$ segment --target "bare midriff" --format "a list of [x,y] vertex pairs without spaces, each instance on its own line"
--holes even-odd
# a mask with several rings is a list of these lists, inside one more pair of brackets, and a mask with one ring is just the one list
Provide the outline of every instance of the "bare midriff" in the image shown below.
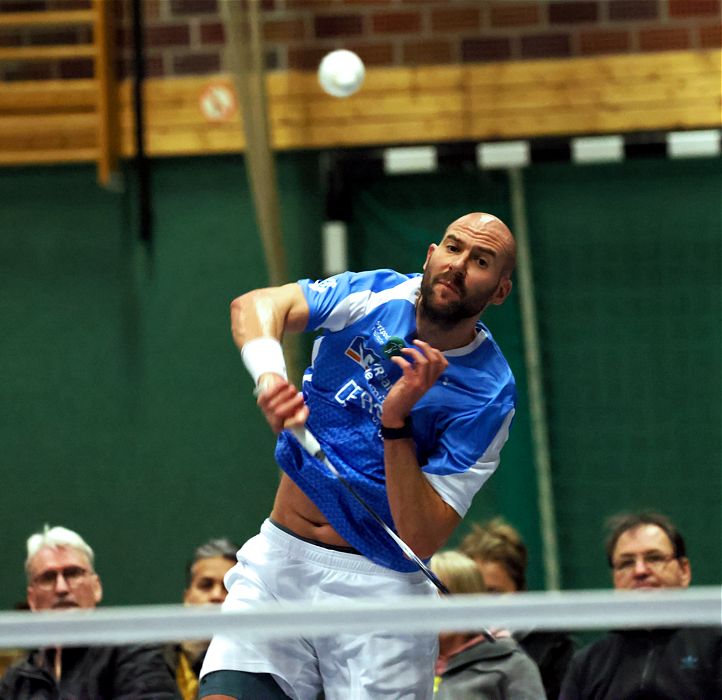
[[276,495],[270,518],[275,522],[301,537],[333,546],[348,547],[348,543],[338,534],[315,505],[286,474],[283,474]]

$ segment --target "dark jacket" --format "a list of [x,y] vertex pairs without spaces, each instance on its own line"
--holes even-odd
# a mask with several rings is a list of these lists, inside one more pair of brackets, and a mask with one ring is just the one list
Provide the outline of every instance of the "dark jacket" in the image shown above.
[[575,651],[576,645],[573,639],[568,633],[559,631],[531,631],[527,632],[515,632],[513,636],[524,650],[538,666],[548,700],[557,700],[561,689],[562,682]]
[[32,651],[25,659],[11,667],[0,682],[0,700],[174,700],[178,697],[174,678],[160,647],[148,646],[96,646],[90,647],[69,647],[61,650],[62,667],[61,682],[57,682],[52,671],[55,661],[55,649]]
[[539,672],[535,664],[522,650],[514,639],[508,638],[499,638],[494,644],[483,641],[450,657],[446,669],[440,679],[434,700],[544,700],[545,695]]
[[613,631],[575,654],[563,683],[560,700],[719,700],[722,696],[722,628],[685,628],[676,630],[666,629]]

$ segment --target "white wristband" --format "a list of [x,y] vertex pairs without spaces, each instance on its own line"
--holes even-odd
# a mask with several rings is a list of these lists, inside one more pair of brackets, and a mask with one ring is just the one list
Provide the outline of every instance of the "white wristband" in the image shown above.
[[254,385],[258,385],[259,377],[265,373],[271,372],[282,376],[287,379],[287,372],[281,344],[277,339],[270,337],[260,337],[251,340],[244,344],[241,350],[241,356],[245,366],[253,379]]

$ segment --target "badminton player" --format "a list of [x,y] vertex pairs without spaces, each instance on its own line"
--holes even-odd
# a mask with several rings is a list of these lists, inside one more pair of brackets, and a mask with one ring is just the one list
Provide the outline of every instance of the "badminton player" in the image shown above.
[[[479,317],[487,306],[501,304],[511,292],[516,242],[506,225],[492,214],[470,213],[451,223],[438,244],[429,245],[422,273],[402,274],[388,269],[334,276],[251,291],[231,304],[232,336],[256,385],[257,403],[277,437],[276,459],[284,471],[269,518],[239,552],[239,563],[226,575],[226,610],[242,610],[266,601],[309,601],[436,594],[433,583],[368,511],[373,510],[421,560],[427,560],[446,542],[470,506],[472,498],[497,467],[514,413],[515,386],[510,367]],[[341,700],[431,698],[437,636],[388,632],[381,634],[342,634],[327,638],[301,638],[251,642],[225,634],[214,637],[202,669],[200,698],[280,698]],[[285,332],[318,332],[310,367],[304,373],[301,392],[288,381],[280,341]],[[303,426],[316,438],[333,470],[310,454],[289,429]]]

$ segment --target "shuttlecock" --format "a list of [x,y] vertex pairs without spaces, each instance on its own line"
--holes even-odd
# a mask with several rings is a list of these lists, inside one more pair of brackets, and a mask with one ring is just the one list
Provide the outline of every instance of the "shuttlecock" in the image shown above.
[[349,50],[341,49],[328,53],[321,61],[318,71],[318,79],[321,86],[326,93],[336,97],[346,97],[356,92],[362,85],[365,75],[365,68],[363,62],[357,54]]

